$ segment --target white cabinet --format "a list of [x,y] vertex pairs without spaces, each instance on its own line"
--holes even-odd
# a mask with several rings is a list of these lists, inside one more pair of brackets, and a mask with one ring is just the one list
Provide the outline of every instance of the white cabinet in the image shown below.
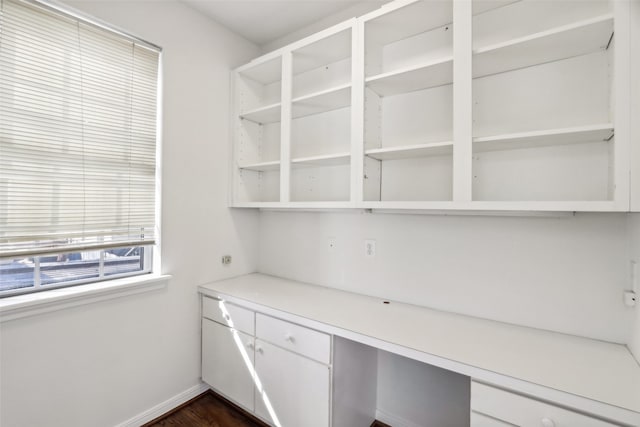
[[564,426],[597,427],[613,427],[617,425],[534,399],[484,384],[472,381],[471,388],[471,400],[472,420],[471,427],[509,426],[528,427],[560,427]]
[[254,410],[254,380],[253,376],[254,356],[254,337],[207,319],[203,319],[202,324],[202,380],[227,397],[250,411]]
[[[259,274],[252,274],[201,286],[203,298],[203,360],[219,360],[203,367],[203,378],[224,395],[231,389],[215,377],[227,371],[237,371],[241,382],[246,383],[240,348],[247,347],[255,338],[255,353],[246,351],[255,370],[255,413],[274,425],[350,427],[371,425],[374,418],[391,425],[443,425],[486,427],[510,426],[531,427],[581,427],[640,426],[640,369],[626,346],[501,323],[394,302],[385,305],[380,299]],[[208,320],[223,308],[242,328],[256,332],[232,334],[227,326]],[[415,325],[438,325],[415,329]],[[254,319],[250,323],[239,319]]]
[[330,335],[275,318],[258,313],[256,316],[256,333],[257,337],[274,344],[284,349],[289,350],[328,365],[331,360],[331,339]]
[[631,121],[630,71],[638,62],[631,43],[640,21],[630,18],[629,1],[604,0],[537,0],[461,1],[397,0],[361,17],[350,20],[257,59],[235,70],[232,207],[419,209],[629,211],[630,172],[640,164],[628,155],[640,124]]
[[[555,201],[620,202],[619,207],[628,209],[627,195],[616,193],[626,187],[626,155],[620,155],[619,148],[625,149],[628,142],[625,138],[627,124],[616,116],[616,91],[625,86],[624,78],[615,72],[618,49],[625,49],[625,34],[614,30],[616,21],[614,15],[623,2],[610,2],[605,0],[543,2],[527,1],[516,2],[475,15],[473,25],[473,199],[481,201]],[[618,137],[622,127],[622,140]]]
[[375,12],[363,17],[364,35],[365,90],[364,143],[364,200],[377,202],[400,201],[452,201],[453,194],[453,0],[433,2],[406,2],[399,7],[391,6],[389,11]]
[[246,308],[220,299],[202,296],[202,380],[226,397],[275,426],[286,427],[296,426],[315,427],[330,427],[331,378],[331,335],[256,312]]
[[262,418],[267,419],[275,425],[280,425],[284,427],[302,426],[309,427],[329,427],[330,386],[331,372],[330,367],[278,347],[257,338],[256,343],[256,371],[262,386],[262,392],[256,396],[256,414]]
[[239,68],[233,74],[234,86],[233,127],[234,125],[232,196],[234,206],[265,206],[270,203],[304,202],[308,203],[349,202],[351,198],[352,128],[352,81],[355,20],[352,19],[305,40],[291,45],[286,49],[269,54]]

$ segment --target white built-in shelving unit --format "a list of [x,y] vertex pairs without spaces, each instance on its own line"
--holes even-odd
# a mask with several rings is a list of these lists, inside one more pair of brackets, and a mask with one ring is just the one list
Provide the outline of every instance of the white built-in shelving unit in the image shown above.
[[530,0],[462,1],[396,0],[362,17],[350,20],[261,57],[234,71],[234,125],[231,205],[237,207],[407,209],[526,211],[629,211],[632,189],[628,177],[635,163],[629,156],[632,133],[638,124],[630,120],[630,65],[638,61],[630,53],[629,2],[609,0]]
[[452,201],[453,59],[453,1],[426,2],[418,1],[387,11],[382,9],[363,18],[365,79],[364,132],[364,201],[382,202],[391,201]]

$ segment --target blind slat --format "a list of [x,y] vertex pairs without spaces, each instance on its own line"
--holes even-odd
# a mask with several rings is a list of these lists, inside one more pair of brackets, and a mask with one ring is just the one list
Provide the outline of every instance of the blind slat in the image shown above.
[[15,0],[0,0],[0,163],[0,257],[14,257],[67,251],[153,244],[155,236],[155,178],[158,53],[125,37],[55,12]]

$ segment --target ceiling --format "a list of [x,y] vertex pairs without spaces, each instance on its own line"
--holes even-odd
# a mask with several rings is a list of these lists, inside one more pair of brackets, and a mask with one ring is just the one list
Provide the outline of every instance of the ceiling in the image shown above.
[[259,46],[263,46],[331,15],[340,13],[357,6],[368,5],[373,9],[380,6],[380,0],[355,1],[351,0],[181,0],[185,3]]

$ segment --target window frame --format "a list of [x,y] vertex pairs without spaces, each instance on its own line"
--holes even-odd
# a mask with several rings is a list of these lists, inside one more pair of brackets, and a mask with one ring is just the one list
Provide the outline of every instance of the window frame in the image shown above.
[[[162,122],[163,48],[112,24],[103,21],[69,6],[44,0],[16,0],[35,5],[43,9],[80,21],[85,24],[101,29],[150,49],[157,51],[156,106],[155,129],[155,192],[154,196],[155,232],[155,242],[133,246],[129,245],[123,247],[143,247],[142,268],[136,271],[104,275],[105,251],[115,247],[93,249],[100,250],[98,277],[65,281],[42,285],[39,267],[34,263],[34,280],[32,286],[5,290],[0,290],[0,322],[43,312],[56,310],[63,307],[81,304],[86,300],[90,302],[153,290],[166,286],[171,276],[161,273],[160,253],[161,231],[162,158]],[[83,251],[66,250],[58,253],[44,253],[40,255],[33,255],[34,259],[42,257]],[[16,257],[0,257],[0,261]],[[141,287],[137,291],[131,287]]]
[[[46,291],[56,289],[87,284],[130,277],[140,276],[153,273],[153,259],[154,245],[135,246],[142,249],[142,256],[140,260],[142,263],[142,269],[112,274],[105,274],[104,266],[108,260],[105,256],[107,249],[101,249],[99,257],[97,260],[97,277],[63,280],[58,282],[43,284],[42,281],[41,258],[44,256],[54,256],[66,254],[70,252],[52,253],[33,257],[33,283],[29,286],[21,287],[4,290],[0,288],[0,298]],[[94,252],[96,251],[80,251],[71,253]],[[60,266],[65,266],[64,261],[60,261]],[[77,266],[82,268],[82,263]],[[0,279],[2,279],[2,274],[0,274]]]

